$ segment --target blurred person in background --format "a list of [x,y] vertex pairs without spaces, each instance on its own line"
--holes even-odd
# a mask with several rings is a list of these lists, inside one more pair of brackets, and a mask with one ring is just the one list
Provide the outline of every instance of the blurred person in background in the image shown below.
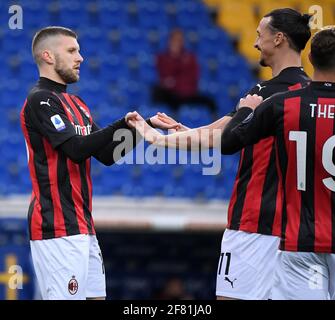
[[163,103],[168,105],[175,113],[181,105],[186,104],[203,105],[208,107],[214,118],[217,114],[217,107],[214,100],[210,97],[198,92],[198,84],[200,75],[198,62],[195,54],[186,50],[184,44],[184,37],[183,32],[179,29],[174,29],[169,36],[168,48],[163,52],[158,54],[156,58],[156,64],[159,77],[159,83],[153,87],[152,99],[154,103]]
[[[32,42],[32,53],[38,68],[40,77],[37,83],[30,91],[21,112],[21,125],[26,143],[28,155],[28,163],[33,189],[28,214],[31,252],[34,267],[41,293],[43,299],[71,300],[96,299],[105,299],[106,294],[105,273],[101,251],[97,240],[92,213],[92,184],[90,170],[90,162],[92,156],[105,165],[112,165],[135,147],[138,141],[135,130],[130,130],[126,121],[127,116],[102,129],[95,123],[88,107],[82,99],[77,96],[67,93],[67,85],[79,81],[80,66],[83,61],[76,35],[72,30],[62,27],[48,27],[37,31]],[[151,125],[160,123],[155,116],[148,120]],[[127,133],[128,142],[117,138]],[[123,148],[117,148],[123,142]]]

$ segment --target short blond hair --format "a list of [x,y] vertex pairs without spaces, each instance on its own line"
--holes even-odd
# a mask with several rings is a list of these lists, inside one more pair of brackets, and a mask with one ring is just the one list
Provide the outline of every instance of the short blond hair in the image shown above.
[[42,62],[38,54],[37,49],[39,44],[50,37],[53,37],[61,35],[72,37],[76,39],[77,39],[77,34],[72,30],[71,29],[59,26],[51,26],[43,28],[38,31],[37,31],[33,38],[32,43],[32,54],[35,61],[38,65]]

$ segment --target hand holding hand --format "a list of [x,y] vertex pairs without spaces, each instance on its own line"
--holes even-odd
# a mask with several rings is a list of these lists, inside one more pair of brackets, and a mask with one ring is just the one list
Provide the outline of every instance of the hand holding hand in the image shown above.
[[150,120],[152,124],[155,128],[166,130],[171,129],[173,129],[177,131],[180,127],[180,123],[179,123],[173,119],[165,115],[167,119],[164,117],[161,119],[159,115],[161,113],[157,113],[157,115],[151,117]]
[[160,122],[166,124],[166,125],[175,126],[170,128],[180,132],[189,130],[189,128],[185,126],[171,117],[166,115],[165,113],[158,112],[156,116],[157,116],[157,118]]
[[126,122],[128,125],[129,126],[133,128],[135,127],[137,121],[140,121],[144,119],[139,115],[140,114],[136,111],[132,111],[134,112],[128,112],[125,117]]

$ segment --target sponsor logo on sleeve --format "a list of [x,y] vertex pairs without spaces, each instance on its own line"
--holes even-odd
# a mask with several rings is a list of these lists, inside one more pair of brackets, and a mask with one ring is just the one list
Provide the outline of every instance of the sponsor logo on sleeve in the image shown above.
[[65,124],[59,114],[55,114],[57,115],[52,116],[50,119],[54,126],[57,131],[61,131],[65,129],[66,128]]
[[259,92],[264,88],[267,86],[261,86],[261,84],[257,84],[258,89],[259,87]]
[[40,105],[49,105],[47,106],[51,107],[49,100],[51,99],[46,100],[48,101],[40,101]]

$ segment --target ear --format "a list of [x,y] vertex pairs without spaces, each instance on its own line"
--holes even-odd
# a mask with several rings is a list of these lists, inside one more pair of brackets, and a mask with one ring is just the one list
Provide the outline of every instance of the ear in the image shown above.
[[42,50],[41,56],[42,60],[48,64],[54,64],[54,57],[53,53],[49,50],[44,50],[43,52]]
[[285,34],[281,32],[277,32],[274,39],[274,43],[276,47],[280,45],[284,40],[285,35],[283,35]]

